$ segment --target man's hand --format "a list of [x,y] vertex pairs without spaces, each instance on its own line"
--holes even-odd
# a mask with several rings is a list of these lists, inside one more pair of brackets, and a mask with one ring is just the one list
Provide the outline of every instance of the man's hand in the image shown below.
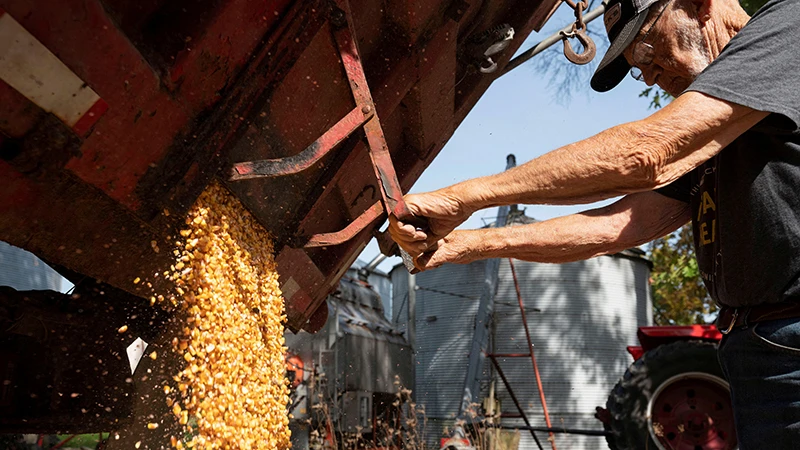
[[545,263],[562,263],[586,259],[596,256],[620,252],[625,249],[635,247],[672,232],[691,219],[689,207],[685,202],[672,199],[655,192],[644,192],[629,195],[610,205],[579,213],[524,225],[474,230],[457,230],[434,242],[426,250],[410,253],[415,259],[415,265],[422,270],[428,270],[446,263],[468,263],[480,259],[509,257],[529,261]]
[[388,217],[390,221],[389,231],[394,241],[411,255],[416,256],[435,247],[438,241],[449,234],[473,213],[453,191],[447,188],[432,192],[421,194],[408,194],[404,198],[408,209],[413,215],[427,219],[429,229],[423,230],[418,230],[412,225],[404,223],[392,216]]
[[481,235],[483,230],[458,230],[452,232],[443,238],[437,241],[431,250],[418,256],[415,260],[415,264],[417,268],[424,271],[438,267],[444,263],[466,264],[481,259],[485,258],[482,251],[482,244],[485,242]]

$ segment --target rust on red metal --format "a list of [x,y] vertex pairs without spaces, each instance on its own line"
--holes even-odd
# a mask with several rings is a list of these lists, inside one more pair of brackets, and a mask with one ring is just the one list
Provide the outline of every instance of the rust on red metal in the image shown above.
[[331,21],[334,28],[334,35],[337,46],[356,105],[353,110],[307,148],[296,155],[278,159],[239,163],[233,164],[230,181],[289,175],[305,170],[318,161],[363,124],[371,160],[376,176],[383,203],[376,202],[343,229],[337,232],[319,233],[304,239],[303,247],[308,248],[322,247],[341,244],[350,240],[372,223],[385,211],[400,218],[412,217],[402,198],[402,191],[389,152],[385,136],[378,117],[375,113],[373,100],[364,73],[357,46],[354,31],[350,28],[352,19],[347,0],[339,0],[339,6],[344,9],[334,9],[331,13]]
[[[488,354],[512,399],[525,423],[530,427],[527,416],[516,398],[513,390],[509,382],[503,372],[496,358],[519,358],[521,357],[530,358],[533,368],[546,425],[548,429],[552,429],[552,425],[550,419],[537,362],[535,356],[534,349],[525,312],[524,304],[513,260],[509,258],[508,262],[511,269],[513,279],[524,332],[525,332],[529,353],[514,353],[498,354],[492,353]],[[554,450],[556,449],[554,434],[550,430],[549,435],[550,446]],[[541,444],[531,430],[532,435],[540,449],[542,448]],[[509,417],[504,415],[500,416]]]
[[[364,124],[364,128],[369,147],[369,153],[382,196],[388,213],[403,218],[410,216],[403,200],[403,194],[394,167],[383,130],[377,113]],[[366,79],[352,28],[352,14],[347,0],[338,0],[337,4],[342,10],[346,18],[344,26],[339,27],[335,32],[337,42],[344,67],[357,105],[367,108],[373,108],[373,99]]]
[[306,329],[313,332],[317,329],[307,329],[306,323],[316,309],[316,298],[321,295],[326,295],[330,292],[325,281],[325,276],[303,250],[285,247],[277,256],[276,262],[280,268],[279,280],[284,297],[294,299],[286,304],[287,323],[294,329]]
[[280,176],[294,174],[304,170],[316,163],[373,116],[373,110],[356,107],[349,113],[299,154],[293,156],[277,159],[238,163],[234,164],[231,172],[230,181],[256,178]]
[[[461,50],[470,37],[506,22],[516,30],[514,42],[495,60],[502,66],[536,26],[540,26],[555,4],[555,0],[473,2],[360,0],[334,7],[328,0],[241,0],[198,2],[190,0],[0,0],[5,11],[106,103],[71,129],[6,83],[0,83],[0,240],[29,250],[76,278],[91,277],[137,295],[149,295],[131,281],[138,277],[159,289],[165,288],[154,274],[170,266],[170,244],[182,217],[209,182],[218,177],[264,227],[275,236],[281,283],[286,300],[289,327],[295,330],[319,326],[326,297],[384,219],[363,214],[380,201],[402,218],[402,191],[410,188],[494,78],[475,72]],[[281,160],[302,154],[320,136],[330,137],[328,153],[301,171],[278,178],[228,181],[230,167],[241,161]],[[301,249],[289,246],[299,236],[326,235],[332,230],[348,230],[342,237],[353,237],[338,245]],[[367,139],[357,131],[342,140],[359,112]],[[350,112],[352,123],[337,123]],[[163,250],[155,254],[151,241]]]
[[[531,360],[538,389],[539,395],[546,424],[548,428],[552,428],[552,424],[550,419],[545,396],[538,366],[526,316],[524,304],[514,263],[512,258],[507,258],[510,266],[516,294],[524,331],[528,345],[529,354],[527,355]],[[554,434],[550,431],[549,438],[552,450],[557,450],[555,442]]]
[[342,230],[336,232],[315,234],[309,237],[307,242],[302,245],[306,248],[323,247],[333,245],[337,245],[350,240],[384,214],[384,208],[381,202],[377,202],[349,224]]

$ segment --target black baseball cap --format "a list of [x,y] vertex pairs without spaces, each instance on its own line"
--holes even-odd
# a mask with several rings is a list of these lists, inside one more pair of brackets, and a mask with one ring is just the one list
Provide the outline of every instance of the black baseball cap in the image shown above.
[[649,8],[659,0],[608,0],[604,15],[604,22],[611,45],[599,65],[591,80],[591,86],[595,91],[604,92],[610,90],[619,84],[630,70],[631,66],[624,57],[622,53],[627,48],[637,35],[647,18]]

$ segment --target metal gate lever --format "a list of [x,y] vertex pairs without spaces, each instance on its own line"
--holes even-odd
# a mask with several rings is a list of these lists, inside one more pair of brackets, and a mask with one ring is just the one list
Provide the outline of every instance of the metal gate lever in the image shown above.
[[[319,247],[341,244],[353,238],[384,214],[393,215],[399,220],[424,227],[424,219],[417,219],[407,209],[381,124],[368,86],[358,51],[350,8],[347,0],[336,0],[336,5],[331,12],[329,21],[356,105],[348,114],[299,154],[284,158],[233,164],[230,175],[231,181],[256,178],[281,176],[296,173],[311,167],[359,128],[363,127],[371,160],[382,199],[362,213],[345,228],[335,232],[317,234],[295,240],[305,248]],[[416,270],[409,254],[400,250],[404,263],[409,270]]]

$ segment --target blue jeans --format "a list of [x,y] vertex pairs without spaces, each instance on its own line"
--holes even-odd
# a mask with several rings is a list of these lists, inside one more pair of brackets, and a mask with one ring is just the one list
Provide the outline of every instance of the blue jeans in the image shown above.
[[730,384],[740,450],[779,450],[800,449],[800,317],[756,323],[733,331],[721,341],[718,354],[723,371]]

